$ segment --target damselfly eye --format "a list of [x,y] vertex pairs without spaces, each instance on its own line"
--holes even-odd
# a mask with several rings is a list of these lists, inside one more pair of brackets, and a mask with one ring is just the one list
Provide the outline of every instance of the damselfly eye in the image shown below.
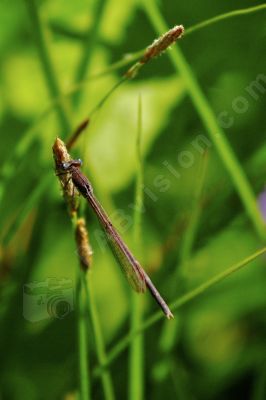
[[62,169],[67,170],[69,167],[69,162],[62,162],[61,167],[62,165]]

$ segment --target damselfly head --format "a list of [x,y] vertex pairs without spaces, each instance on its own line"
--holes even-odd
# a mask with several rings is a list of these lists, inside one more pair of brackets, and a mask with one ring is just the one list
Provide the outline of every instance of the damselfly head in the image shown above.
[[70,166],[77,167],[81,167],[82,165],[83,164],[81,159],[75,159],[73,160],[72,160],[69,162]]
[[61,167],[62,169],[66,171],[70,169],[72,167],[78,167],[82,166],[82,160],[80,159],[76,159],[78,160],[71,160],[67,162],[62,162]]

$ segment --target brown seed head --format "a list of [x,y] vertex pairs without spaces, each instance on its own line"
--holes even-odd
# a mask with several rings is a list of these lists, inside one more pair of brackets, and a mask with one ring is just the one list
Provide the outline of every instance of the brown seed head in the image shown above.
[[57,137],[52,148],[54,157],[55,165],[55,171],[62,186],[64,195],[68,205],[69,211],[72,216],[76,212],[78,205],[78,201],[75,195],[75,189],[71,179],[69,173],[60,173],[60,166],[63,162],[67,162],[71,160],[71,157],[68,152],[65,143],[61,139]]
[[140,61],[143,65],[144,64],[151,60],[151,59],[160,55],[170,46],[178,39],[181,38],[184,32],[184,27],[181,25],[177,25],[171,29],[167,32],[154,41],[146,50],[144,54],[144,55]]

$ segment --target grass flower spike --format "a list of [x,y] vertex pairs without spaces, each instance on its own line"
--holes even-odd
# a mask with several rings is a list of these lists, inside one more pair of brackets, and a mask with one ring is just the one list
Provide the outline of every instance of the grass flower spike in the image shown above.
[[138,73],[140,69],[152,59],[162,54],[168,48],[175,43],[177,39],[181,38],[184,32],[184,28],[183,25],[177,25],[162,35],[157,39],[149,46],[146,49],[142,57],[124,74],[125,78],[129,79],[133,79]]
[[140,63],[145,64],[153,58],[159,56],[168,48],[173,44],[177,41],[176,40],[181,38],[184,32],[184,28],[183,25],[177,25],[171,29],[154,41],[146,50],[143,57],[141,58]]

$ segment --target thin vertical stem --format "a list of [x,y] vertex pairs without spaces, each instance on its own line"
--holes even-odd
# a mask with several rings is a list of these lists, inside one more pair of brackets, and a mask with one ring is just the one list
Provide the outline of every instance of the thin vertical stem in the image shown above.
[[[136,183],[135,202],[134,225],[134,242],[136,251],[140,254],[141,242],[141,212],[143,205],[143,170],[141,152],[141,146],[142,116],[142,109],[141,98],[139,95],[138,102],[138,123],[136,147],[137,165],[137,176]],[[138,399],[140,400],[144,398],[144,389],[143,378],[144,374],[143,355],[144,354],[143,347],[143,335],[137,335],[132,341],[130,345],[129,374],[129,399],[132,400]],[[140,295],[132,292],[131,303],[131,330],[134,331],[142,324],[142,299]]]
[[[86,316],[86,305],[84,295],[84,289],[86,286],[85,275],[90,266],[91,260],[91,251],[86,224],[84,218],[78,218],[79,211],[78,202],[75,200],[73,192],[73,183],[69,181],[68,177],[59,173],[57,175],[62,187],[65,200],[68,207],[68,210],[76,243],[77,253],[79,260],[79,268],[77,269],[76,290],[77,318],[77,333],[78,349],[79,371],[79,385],[80,399],[83,400],[90,399],[90,378],[88,366],[88,358],[89,354],[88,349],[88,334]],[[67,162],[70,160],[70,156],[63,141],[58,138],[57,137],[52,148],[56,171],[57,172],[61,171],[59,169],[62,162]]]
[[[175,68],[181,75],[185,82],[188,92],[195,107],[209,135],[212,140],[221,159],[230,177],[252,223],[258,235],[262,240],[266,240],[266,231],[264,222],[257,206],[256,198],[251,187],[239,162],[223,131],[217,121],[214,113],[198,83],[191,69],[179,47],[176,44],[168,54]],[[167,26],[163,18],[160,13],[155,0],[147,0],[142,3],[145,11],[151,23],[158,34],[167,31]]]
[[90,388],[89,370],[88,353],[88,349],[87,345],[88,341],[87,337],[88,335],[87,329],[86,312],[85,301],[83,295],[84,282],[84,278],[85,272],[78,268],[77,296],[78,310],[78,341],[79,363],[79,379],[80,383],[79,387],[80,389],[80,400],[90,400],[91,396],[90,394],[91,386]]
[[[95,303],[93,291],[93,286],[90,274],[88,271],[88,279],[87,281],[84,275],[84,283],[86,298],[87,307],[89,312],[92,326],[95,340],[96,347],[96,351],[99,364],[104,364],[106,361],[106,355],[103,337],[99,319],[98,311]],[[101,376],[102,386],[103,386],[104,398],[107,400],[114,400],[115,398],[113,384],[109,370],[106,368]]]

